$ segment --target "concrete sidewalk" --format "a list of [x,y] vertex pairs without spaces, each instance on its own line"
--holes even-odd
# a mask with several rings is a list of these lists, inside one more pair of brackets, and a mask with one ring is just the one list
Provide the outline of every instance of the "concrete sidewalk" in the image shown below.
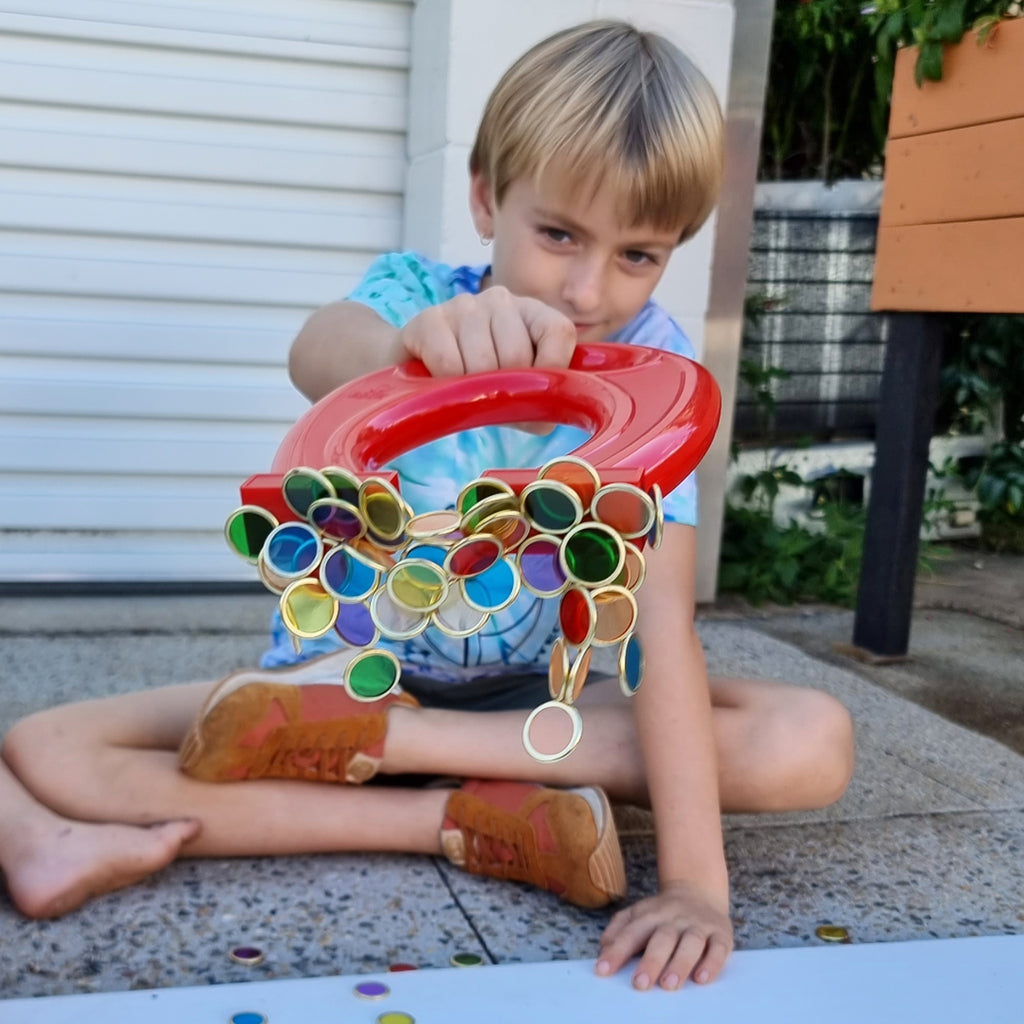
[[[738,947],[816,945],[815,929],[821,924],[843,924],[855,942],[1024,932],[1024,758],[994,736],[1013,739],[993,726],[966,728],[949,709],[924,707],[936,665],[950,678],[965,664],[961,688],[1001,694],[1011,727],[1024,719],[1023,625],[949,607],[918,609],[910,662],[884,671],[902,673],[896,682],[831,652],[831,642],[849,640],[849,613],[826,609],[708,612],[699,623],[712,672],[769,676],[823,688],[845,702],[856,718],[859,766],[849,792],[834,808],[811,814],[727,818],[726,829]],[[94,901],[63,920],[27,922],[0,893],[0,994],[11,997],[377,971],[396,961],[445,967],[454,952],[476,952],[492,963],[592,957],[609,913],[582,911],[524,886],[470,877],[437,860],[403,856],[327,855],[175,864],[150,881]],[[259,658],[273,597],[4,598],[0,602],[2,725],[50,703],[194,678],[215,678]],[[633,899],[654,891],[656,882],[650,815],[634,808],[618,808]],[[263,965],[246,968],[230,962],[227,951],[242,944],[258,945],[267,953]],[[1008,607],[1019,609],[1024,591],[1024,560],[1008,564]]]

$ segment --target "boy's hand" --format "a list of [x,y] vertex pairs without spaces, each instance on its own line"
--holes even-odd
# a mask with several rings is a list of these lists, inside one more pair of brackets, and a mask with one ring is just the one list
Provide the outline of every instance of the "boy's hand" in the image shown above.
[[698,887],[683,882],[666,885],[656,896],[641,901],[615,914],[602,935],[597,972],[604,975],[614,974],[634,955],[642,952],[642,958],[633,975],[633,985],[638,989],[646,989],[659,984],[666,989],[677,989],[689,977],[700,983],[710,982],[717,977],[733,947],[733,930],[728,914],[717,907]]
[[539,300],[517,296],[500,286],[493,286],[476,295],[464,294],[420,312],[401,329],[398,340],[408,355],[420,359],[433,377],[448,377],[501,368],[545,367],[562,368],[568,365],[576,344],[576,329],[568,318]]

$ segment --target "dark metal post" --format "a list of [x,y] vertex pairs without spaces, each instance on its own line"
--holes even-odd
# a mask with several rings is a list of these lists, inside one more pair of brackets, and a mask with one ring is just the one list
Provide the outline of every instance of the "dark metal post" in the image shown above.
[[881,390],[875,455],[852,644],[871,655],[893,657],[905,655],[908,649],[914,587],[930,440],[934,426],[943,335],[943,318],[935,314],[902,313],[891,315]]

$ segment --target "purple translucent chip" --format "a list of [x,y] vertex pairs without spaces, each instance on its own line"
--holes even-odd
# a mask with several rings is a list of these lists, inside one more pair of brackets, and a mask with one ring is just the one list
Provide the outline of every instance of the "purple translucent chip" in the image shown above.
[[374,981],[358,983],[354,988],[354,993],[361,998],[370,999],[381,999],[388,995],[390,991],[387,985]]
[[351,646],[356,647],[362,647],[367,646],[375,642],[378,636],[377,628],[366,605],[360,604],[340,604],[335,629],[341,639]]
[[566,578],[558,560],[559,543],[540,540],[532,542],[520,550],[518,556],[519,566],[524,583],[533,590],[548,593],[557,593],[565,583]]

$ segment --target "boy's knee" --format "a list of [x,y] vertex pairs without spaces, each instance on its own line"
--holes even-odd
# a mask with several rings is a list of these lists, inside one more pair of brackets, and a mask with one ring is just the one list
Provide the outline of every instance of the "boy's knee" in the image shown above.
[[799,727],[809,755],[808,770],[815,773],[821,792],[821,805],[833,803],[841,797],[847,789],[853,775],[855,759],[853,719],[847,708],[834,697],[819,691],[807,691],[804,699],[805,703]]

